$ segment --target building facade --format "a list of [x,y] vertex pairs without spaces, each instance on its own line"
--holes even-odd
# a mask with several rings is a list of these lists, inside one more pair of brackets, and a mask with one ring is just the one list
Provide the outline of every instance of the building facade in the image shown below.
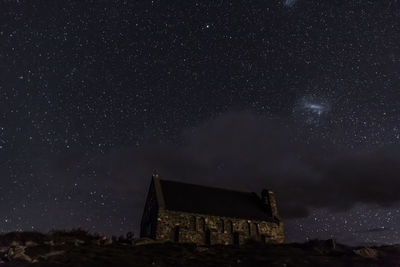
[[283,223],[279,217],[274,193],[269,190],[263,190],[260,197],[255,193],[237,191],[158,179],[158,175],[153,175],[146,201],[141,223],[141,237],[148,237],[158,240],[167,240],[177,242],[187,242],[202,245],[222,244],[227,245],[240,245],[251,239],[266,243],[284,243]]

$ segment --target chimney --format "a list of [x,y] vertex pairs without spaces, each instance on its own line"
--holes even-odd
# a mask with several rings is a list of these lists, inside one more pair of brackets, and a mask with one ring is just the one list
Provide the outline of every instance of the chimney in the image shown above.
[[156,169],[153,171],[152,178],[154,178],[158,179],[159,177],[158,171]]
[[261,193],[262,199],[263,202],[269,214],[274,218],[279,218],[275,196],[273,191],[265,189],[263,189]]

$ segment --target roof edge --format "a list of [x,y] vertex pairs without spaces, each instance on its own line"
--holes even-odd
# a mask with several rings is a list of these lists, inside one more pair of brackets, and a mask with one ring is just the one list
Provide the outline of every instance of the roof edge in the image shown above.
[[165,201],[162,189],[158,175],[153,175],[152,178],[154,184],[156,195],[157,201],[160,209],[165,209]]
[[220,187],[214,186],[205,185],[201,184],[197,184],[188,182],[183,182],[175,180],[159,179],[159,181],[163,181],[170,182],[178,183],[195,186],[210,188],[215,189],[226,191],[242,193],[251,194],[255,194],[261,199],[260,195],[257,193],[253,191],[248,191],[233,189]]

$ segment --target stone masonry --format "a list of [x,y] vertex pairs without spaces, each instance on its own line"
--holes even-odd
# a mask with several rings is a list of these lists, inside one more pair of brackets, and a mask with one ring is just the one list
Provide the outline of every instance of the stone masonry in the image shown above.
[[[141,237],[150,237],[157,240],[167,240],[177,242],[188,242],[203,245],[221,244],[226,245],[241,245],[250,239],[266,243],[284,243],[283,222],[279,219],[275,198],[273,192],[269,190],[264,190],[259,198],[255,193],[230,191],[222,189],[187,184],[170,181],[160,180],[157,175],[153,175],[141,223]],[[235,198],[236,195],[238,199],[228,200],[233,204],[235,200],[237,205],[230,211],[218,206],[221,201],[218,197]],[[196,199],[196,194],[201,195],[202,191],[207,194],[205,198],[215,198],[215,206],[207,205],[214,199],[207,199],[208,203],[202,203],[201,197]],[[193,207],[193,211],[189,210]]]

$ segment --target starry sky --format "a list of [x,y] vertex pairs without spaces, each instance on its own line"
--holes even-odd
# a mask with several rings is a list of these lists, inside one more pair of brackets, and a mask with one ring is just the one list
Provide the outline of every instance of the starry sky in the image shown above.
[[81,1],[26,1],[1,0],[0,8],[0,231],[69,229],[77,226],[95,232],[118,235],[132,230],[138,235],[140,218],[152,171],[156,168],[162,178],[257,191],[267,186],[275,190],[285,223],[288,242],[300,242],[314,238],[333,238],[346,243],[400,243],[400,197],[398,193],[400,166],[400,2],[396,0],[381,1],[363,0],[177,1],[131,1],[117,0]]

